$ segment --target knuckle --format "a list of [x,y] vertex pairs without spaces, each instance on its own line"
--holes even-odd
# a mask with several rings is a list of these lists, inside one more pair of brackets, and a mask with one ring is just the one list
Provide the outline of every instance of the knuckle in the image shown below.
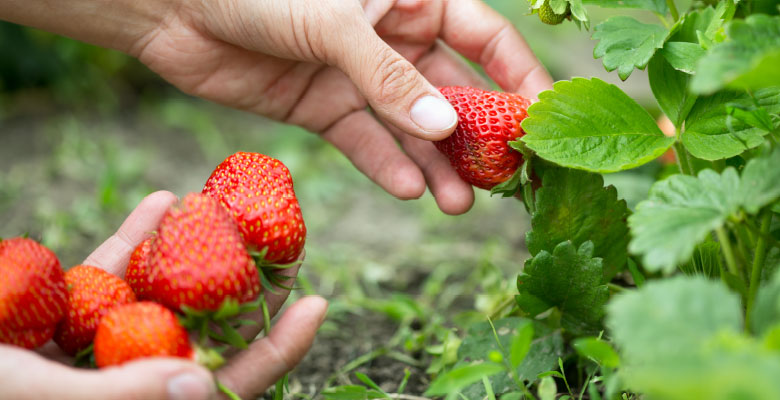
[[380,53],[379,58],[379,63],[372,77],[372,86],[377,89],[375,101],[383,104],[392,103],[408,96],[414,89],[414,85],[416,73],[414,66],[391,49],[387,48]]

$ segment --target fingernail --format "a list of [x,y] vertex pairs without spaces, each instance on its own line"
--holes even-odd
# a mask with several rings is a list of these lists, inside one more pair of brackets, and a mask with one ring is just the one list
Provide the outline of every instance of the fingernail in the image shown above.
[[433,96],[428,95],[417,100],[412,107],[410,115],[413,122],[414,122],[423,129],[429,131],[445,131],[454,127],[457,123],[457,115],[453,107],[446,100]]
[[214,384],[210,379],[206,380],[197,374],[187,372],[175,376],[169,380],[167,385],[168,397],[171,400],[184,400],[188,399],[192,400],[209,399],[215,392]]

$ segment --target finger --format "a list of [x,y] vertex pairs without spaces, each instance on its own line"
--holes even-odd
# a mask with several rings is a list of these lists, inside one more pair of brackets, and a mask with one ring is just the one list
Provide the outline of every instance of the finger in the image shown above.
[[387,14],[397,1],[398,0],[360,0],[366,17],[368,19],[372,26],[377,24],[378,21]]
[[441,211],[450,215],[458,215],[467,212],[474,203],[474,193],[472,187],[460,178],[450,164],[448,159],[434,147],[432,143],[409,136],[404,134],[397,129],[391,127],[390,129],[401,144],[406,153],[422,170],[425,180]]
[[379,37],[367,21],[340,33],[344,40],[328,42],[328,53],[333,54],[332,63],[347,74],[371,106],[375,113],[407,134],[427,140],[439,140],[451,134],[457,122],[457,115],[452,107],[440,93],[423,76],[410,62],[393,49]]
[[440,37],[451,47],[471,60],[483,66],[489,76],[495,80],[504,90],[518,93],[529,98],[535,98],[540,91],[552,88],[552,79],[533,53],[520,34],[508,20],[484,3],[476,0],[452,0],[447,3]]
[[327,309],[327,303],[323,298],[314,296],[303,298],[290,306],[272,330],[270,336],[255,342],[250,345],[249,349],[238,354],[225,366],[217,371],[217,379],[242,398],[255,398],[299,363],[303,358],[312,344],[317,330],[324,319]]
[[19,400],[34,399],[86,400],[141,399],[155,400],[160,399],[206,399],[214,397],[215,390],[211,373],[194,363],[176,359],[148,359],[99,370],[86,370],[71,368],[43,358],[34,353],[8,346],[0,345],[0,386],[3,392],[1,397]]
[[410,158],[401,151],[392,135],[370,114],[364,109],[348,114],[321,135],[348,157],[355,167],[393,196],[403,199],[413,199],[422,196],[425,190],[425,180],[420,170]]
[[[271,290],[266,288],[260,295],[264,296],[269,310],[270,317],[273,318],[288,298],[290,291],[280,287],[275,287]],[[264,327],[264,318],[262,308],[242,315],[242,318],[256,321],[257,325],[245,325],[238,328],[239,333],[248,341],[254,340]],[[293,287],[295,283],[295,279],[301,264],[292,267],[278,270],[277,274],[289,277],[287,280],[280,282],[283,286]],[[305,250],[297,260],[302,263],[305,256]],[[229,350],[229,354],[234,354],[235,352]]]
[[157,229],[162,218],[169,207],[177,201],[177,197],[172,193],[165,191],[157,191],[145,197],[126,219],[115,234],[110,237],[85,259],[84,264],[98,267],[119,276],[123,276],[131,254],[137,245],[149,237]]
[[437,86],[467,86],[488,89],[490,88],[489,83],[478,73],[451,48],[441,41],[437,41],[431,50],[419,59],[416,64],[418,68],[429,80],[433,84]]

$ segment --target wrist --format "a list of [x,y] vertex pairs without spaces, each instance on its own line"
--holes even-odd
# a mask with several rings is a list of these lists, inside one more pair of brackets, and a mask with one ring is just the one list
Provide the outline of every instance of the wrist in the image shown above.
[[0,19],[19,24],[37,28],[103,47],[115,49],[132,55],[137,46],[169,17],[176,9],[178,0],[73,0],[66,2],[55,0],[7,0],[0,2]]

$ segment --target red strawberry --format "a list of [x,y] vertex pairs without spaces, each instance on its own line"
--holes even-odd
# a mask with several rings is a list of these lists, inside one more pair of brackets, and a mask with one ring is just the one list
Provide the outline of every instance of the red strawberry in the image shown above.
[[181,326],[173,312],[158,304],[150,302],[138,302],[116,307],[108,312],[100,321],[94,339],[94,350],[95,360],[98,367],[104,367],[121,364],[135,359],[147,357],[176,357],[194,359],[195,353],[189,342],[187,331]]
[[521,121],[528,116],[526,110],[530,105],[530,101],[517,94],[489,91],[468,87],[443,87],[439,88],[458,113],[459,122],[454,133],[446,139],[434,143],[437,148],[448,157],[452,165],[463,180],[477,187],[488,190],[510,178],[521,164],[522,158],[520,153],[510,148],[507,142],[516,140],[525,134],[520,125]]
[[36,329],[13,330],[0,327],[0,343],[5,343],[28,349],[34,349],[40,347],[51,339],[54,334],[56,326],[52,326],[44,328]]
[[0,241],[0,342],[17,344],[30,348],[39,346],[50,339],[55,327],[64,315],[66,305],[66,293],[62,270],[59,261],[53,252],[31,239],[23,238],[14,238]]
[[137,246],[131,255],[125,275],[125,280],[130,286],[134,292],[138,300],[146,300],[148,295],[151,291],[151,283],[149,280],[149,274],[150,270],[149,261],[151,251],[151,247],[154,237],[145,240]]
[[68,292],[67,313],[58,327],[54,337],[55,342],[68,354],[75,355],[92,343],[99,320],[104,315],[111,309],[117,306],[135,302],[136,298],[130,286],[120,278],[110,273],[96,267],[85,265],[78,265],[68,270],[65,274],[65,280]]
[[237,152],[218,165],[206,182],[203,193],[217,199],[228,209],[235,219],[243,237],[249,247],[259,251],[268,248],[263,260],[269,264],[284,264],[293,262],[298,258],[304,247],[306,231],[299,204],[294,192],[292,178],[286,166],[278,160],[258,153]]
[[177,311],[186,306],[196,310],[217,311],[227,298],[243,303],[255,300],[260,292],[259,274],[246,249],[234,221],[223,207],[215,200],[203,194],[193,193],[188,195],[177,205],[171,207],[163,217],[156,239],[152,243],[150,258],[150,273],[151,291],[147,297]]

